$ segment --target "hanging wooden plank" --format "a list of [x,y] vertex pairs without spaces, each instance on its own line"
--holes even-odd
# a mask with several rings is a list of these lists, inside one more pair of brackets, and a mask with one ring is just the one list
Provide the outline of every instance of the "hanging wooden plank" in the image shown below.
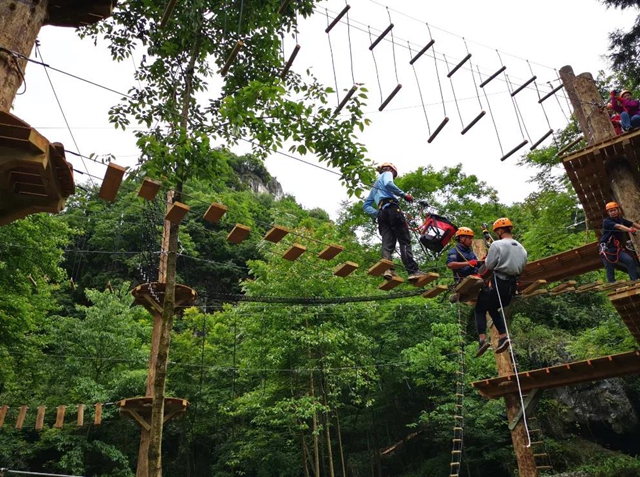
[[445,285],[437,285],[437,286],[433,288],[428,290],[424,293],[423,292],[422,297],[427,298],[433,298],[447,291],[448,287]]
[[145,178],[138,192],[138,196],[150,201],[155,199],[161,187],[161,182],[149,178]]
[[344,16],[350,9],[350,5],[347,4],[343,9],[326,28],[324,32],[329,33],[335,26]]
[[360,267],[359,266],[358,264],[353,262],[348,261],[341,265],[335,270],[334,275],[341,277],[346,277]]
[[283,258],[290,261],[294,261],[298,258],[307,250],[306,247],[300,244],[295,243],[283,254]]
[[20,406],[18,415],[15,428],[18,429],[22,429],[26,415],[28,408],[28,406],[24,405]]
[[381,259],[368,270],[367,273],[372,276],[378,277],[382,275],[385,271],[394,267],[394,262],[386,259]]
[[536,280],[532,283],[522,290],[522,296],[526,296],[532,293],[537,290],[542,286],[547,284],[546,280],[542,279],[538,279],[540,280]]
[[184,218],[191,208],[187,205],[180,202],[174,202],[171,206],[166,215],[164,219],[174,224],[179,224]]
[[77,426],[80,427],[84,425],[84,419],[85,405],[83,404],[78,404],[77,415]]
[[65,405],[61,405],[57,407],[57,409],[56,420],[54,426],[54,428],[59,428],[59,429],[63,428],[64,422],[64,418],[66,410],[66,406]]
[[414,286],[420,288],[421,288],[428,284],[440,277],[439,273],[430,272],[426,273],[416,280],[411,282],[410,283]]
[[221,71],[221,76],[225,76],[228,72],[235,59],[244,45],[244,43],[240,40],[238,40],[231,52],[224,65]]
[[318,255],[318,258],[325,260],[330,260],[336,257],[340,252],[344,251],[344,247],[335,244],[331,244],[323,249]]
[[225,205],[217,203],[212,203],[209,207],[205,213],[203,218],[208,221],[214,223],[218,223],[222,217],[227,211],[229,209]]
[[94,425],[101,425],[103,404],[101,403],[97,403],[96,402],[95,407]]
[[397,276],[393,276],[391,280],[387,280],[378,287],[381,290],[388,291],[404,283],[404,281],[401,277]]
[[280,226],[276,225],[268,231],[264,237],[264,239],[273,243],[277,243],[281,241],[286,235],[290,233],[290,229]]
[[109,163],[99,192],[99,197],[104,200],[111,202],[115,200],[118,191],[121,185],[125,172],[127,168],[118,165],[114,163]]
[[238,244],[245,240],[249,236],[251,229],[250,227],[241,224],[237,224],[227,237],[227,241],[233,243]]
[[38,406],[37,408],[37,412],[35,428],[37,430],[42,430],[44,425],[44,420],[46,408],[46,406]]
[[0,407],[0,429],[3,427],[8,409],[9,409],[9,406],[5,405],[4,405]]

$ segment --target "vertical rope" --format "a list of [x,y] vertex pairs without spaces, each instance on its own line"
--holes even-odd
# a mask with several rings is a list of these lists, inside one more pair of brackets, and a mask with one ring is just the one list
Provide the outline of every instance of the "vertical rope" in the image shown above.
[[[349,48],[350,65],[351,69],[352,81],[355,86],[356,81],[355,80],[354,70],[353,53],[352,48],[351,31],[349,15],[349,11],[348,10],[346,15],[347,19],[347,28]],[[347,1],[345,0],[345,5],[347,5]]]
[[[473,65],[471,60],[469,60],[469,68],[472,78],[477,97],[481,111],[483,107],[480,97],[477,83],[475,79],[475,73],[474,75]],[[467,43],[465,38],[463,36],[463,40],[467,54],[470,54]]]
[[[446,109],[446,104],[444,98],[442,87],[439,74],[437,61],[435,49],[436,48],[432,47],[436,76],[438,83],[441,98],[444,114],[446,118],[447,114]],[[426,25],[428,29],[430,38],[431,41],[433,39],[430,28],[428,22]]]
[[[375,68],[377,81],[379,87],[380,95],[380,101],[383,102],[384,100],[383,94],[382,92],[380,78],[376,60],[374,50],[372,49],[371,51]],[[373,44],[370,26],[367,26],[369,35],[370,43]]]
[[[335,87],[337,99],[337,104],[340,105],[340,98],[338,86],[337,75],[335,65],[334,56],[331,39],[330,33],[327,33],[328,42],[329,42],[331,60]],[[327,23],[327,27],[330,23],[328,12],[328,9],[325,9],[326,13]]]
[[[483,93],[485,96],[485,100],[486,100],[490,115],[494,128],[502,155],[504,156],[504,152],[499,133],[492,110],[486,90],[483,87]],[[482,79],[478,64],[477,66],[478,76],[482,83]]]
[[[539,103],[542,109],[545,119],[550,130],[553,130],[545,108],[544,103]],[[541,98],[539,88],[536,81],[534,81],[534,85],[539,100]],[[526,60],[528,67],[529,65],[530,72],[532,77],[536,76],[529,61],[530,60]],[[552,136],[555,145],[559,148],[559,145],[555,133]]]
[[[390,32],[391,37],[392,47],[393,60],[395,73],[397,83],[400,83],[398,73],[397,65],[396,60],[395,44],[393,30],[392,28]],[[390,13],[388,6],[386,8],[388,13],[389,23],[392,24]]]
[[[414,64],[410,66],[412,66],[417,86],[422,107],[427,124],[429,133],[431,136],[431,131],[428,117],[425,104],[423,97],[419,80],[415,66]],[[413,56],[410,42],[407,41],[410,57],[411,59]]]
[[[449,78],[453,94],[454,100],[456,107],[461,123],[462,128],[464,128],[464,124],[456,95],[452,77]],[[448,71],[450,71],[448,62],[445,54],[443,53],[442,55],[447,66]]]

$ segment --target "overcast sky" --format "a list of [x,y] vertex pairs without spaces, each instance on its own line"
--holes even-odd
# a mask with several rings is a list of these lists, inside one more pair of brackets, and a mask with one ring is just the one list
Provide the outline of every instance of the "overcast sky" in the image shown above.
[[[532,172],[514,165],[528,146],[502,163],[499,158],[526,138],[535,143],[549,128],[545,113],[553,130],[565,127],[570,112],[564,93],[544,102],[544,111],[538,103],[538,94],[533,85],[517,95],[515,106],[508,92],[535,75],[541,95],[559,84],[556,70],[567,64],[578,74],[589,70],[595,77],[598,71],[609,67],[605,59],[610,31],[632,25],[637,12],[608,10],[595,0],[516,2],[506,0],[441,2],[418,0],[395,0],[387,10],[387,3],[370,0],[350,0],[349,28],[345,19],[327,35],[324,31],[328,21],[346,6],[344,0],[331,0],[322,4],[315,16],[301,23],[297,41],[302,49],[292,68],[300,73],[309,67],[326,85],[335,86],[336,79],[340,97],[357,81],[369,88],[369,101],[365,111],[372,124],[360,137],[374,162],[393,161],[402,174],[430,164],[437,169],[462,162],[466,174],[474,174],[497,189],[504,203],[523,200],[533,187],[526,182]],[[120,165],[134,166],[138,155],[133,136],[129,132],[115,131],[106,118],[108,109],[119,101],[120,96],[53,71],[48,72],[73,134],[68,131],[43,67],[30,63],[26,72],[26,91],[15,100],[13,113],[39,130],[51,141],[63,142],[67,149],[89,154],[113,154]],[[125,93],[133,83],[134,62],[113,63],[103,44],[95,47],[90,40],[80,40],[73,30],[45,26],[39,37],[42,58],[48,65]],[[336,176],[275,153],[267,162],[268,169],[305,208],[322,207],[335,217],[346,194]],[[415,73],[408,60],[433,37],[439,72],[437,76],[432,50],[415,63]],[[393,44],[390,34],[374,50],[375,60],[368,48],[370,41],[390,24],[394,23]],[[482,90],[474,86],[504,64],[509,80],[502,74]],[[451,119],[432,144],[426,143],[430,134],[446,115]],[[403,87],[382,113],[377,108],[399,83]],[[445,74],[468,53],[472,60],[448,79]],[[459,132],[484,109],[488,113],[464,136]],[[90,173],[102,178],[105,167],[86,161]],[[296,42],[287,38],[284,53],[287,58]],[[77,170],[86,168],[76,157],[67,156]],[[518,107],[525,122],[519,124],[514,107]],[[86,182],[86,176],[76,175],[77,182]],[[247,152],[248,148],[239,148],[236,153]],[[333,62],[328,44],[331,39]]]

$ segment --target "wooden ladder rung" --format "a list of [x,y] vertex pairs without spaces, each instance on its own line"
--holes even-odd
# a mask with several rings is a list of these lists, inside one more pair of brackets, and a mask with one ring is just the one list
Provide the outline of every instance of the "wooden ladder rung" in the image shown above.
[[541,470],[551,470],[552,468],[552,466],[544,465],[546,466],[536,466],[536,469]]
[[462,451],[460,450],[452,450],[451,453],[454,454],[461,454]]
[[548,457],[548,454],[546,453],[542,453],[540,454],[534,454],[534,458],[547,457]]

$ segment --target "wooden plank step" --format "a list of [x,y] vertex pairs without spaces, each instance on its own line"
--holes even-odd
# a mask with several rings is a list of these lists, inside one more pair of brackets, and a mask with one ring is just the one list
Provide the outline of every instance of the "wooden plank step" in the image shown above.
[[392,261],[385,259],[381,259],[375,264],[371,267],[369,269],[367,272],[369,275],[378,277],[382,275],[385,271],[395,266]]
[[544,441],[535,441],[531,442],[532,447],[533,446],[536,445],[540,445],[544,444]]
[[64,418],[66,410],[66,406],[62,405],[59,405],[57,409],[56,420],[54,426],[54,428],[62,428],[64,423]]
[[26,415],[28,408],[28,406],[24,405],[20,406],[15,428],[18,429],[22,429]]
[[341,252],[344,251],[344,247],[335,244],[331,244],[323,249],[318,255],[318,258],[325,260],[331,260]]
[[227,237],[227,241],[233,243],[238,244],[245,240],[249,236],[251,229],[250,227],[243,225],[238,223],[230,233]]
[[280,226],[276,225],[268,231],[265,235],[263,240],[269,241],[273,243],[277,243],[281,241],[286,235],[290,233],[290,229]]
[[212,203],[204,214],[203,218],[208,221],[212,223],[218,223],[222,217],[227,211],[229,209],[225,205],[217,203]]
[[101,425],[103,404],[101,403],[96,403],[95,408],[94,425]]
[[78,404],[77,415],[77,426],[81,428],[84,424],[84,417],[85,405],[83,404]]
[[554,467],[547,465],[543,465],[545,466],[536,466],[536,469],[541,470],[552,470],[553,468]]
[[461,454],[462,451],[460,450],[453,450],[450,452],[454,455],[457,454]]
[[298,258],[307,250],[306,247],[300,244],[295,243],[283,254],[283,258],[290,261],[294,261]]
[[404,281],[401,277],[397,276],[393,276],[391,280],[387,280],[378,287],[378,289],[386,291],[388,291],[404,283]]
[[161,187],[161,182],[146,177],[143,181],[140,188],[138,192],[138,196],[144,199],[149,200],[154,200],[158,193]]
[[548,457],[548,454],[546,453],[543,453],[539,454],[534,454],[534,458]]
[[358,264],[354,262],[347,261],[336,269],[334,273],[335,276],[344,277],[348,276],[350,274],[360,267],[359,266]]
[[165,219],[170,222],[175,224],[179,224],[184,218],[189,211],[190,210],[189,206],[180,202],[174,202],[166,214]]
[[440,277],[439,273],[429,272],[422,276],[418,279],[411,282],[413,286],[421,288],[425,286]]
[[447,291],[448,287],[445,285],[437,285],[437,286],[428,290],[424,293],[423,292],[422,297],[427,298],[433,298]]
[[115,200],[118,191],[121,185],[125,172],[127,168],[118,165],[114,163],[109,163],[99,192],[99,197],[104,200],[111,202]]
[[35,428],[37,430],[41,430],[43,429],[46,406],[38,406],[37,409],[37,414]]
[[0,407],[0,429],[3,427],[7,412],[10,406],[4,405]]

